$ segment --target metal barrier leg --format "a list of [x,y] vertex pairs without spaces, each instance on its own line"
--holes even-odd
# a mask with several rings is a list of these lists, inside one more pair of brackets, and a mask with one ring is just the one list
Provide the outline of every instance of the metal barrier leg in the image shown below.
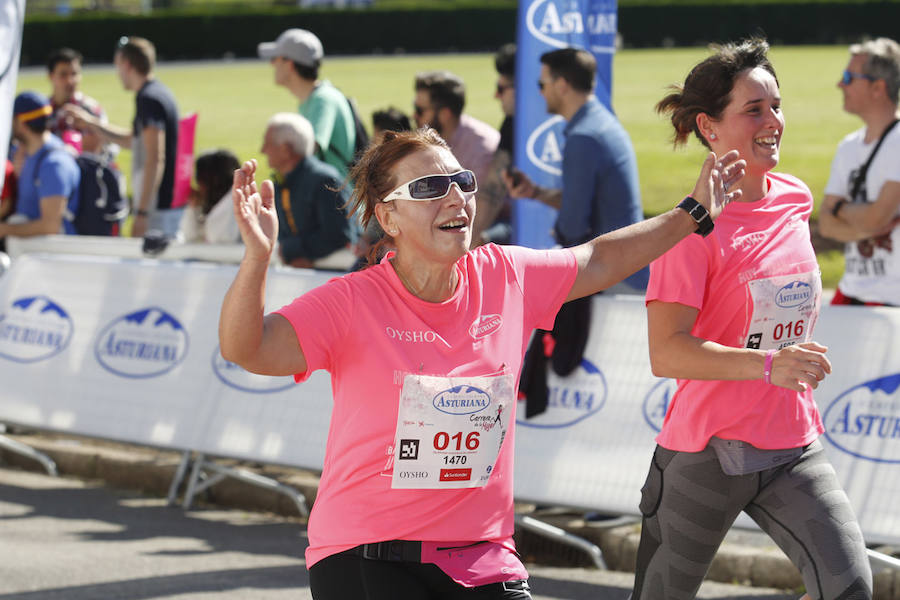
[[181,460],[170,485],[167,500],[167,506],[173,506],[176,504],[177,493],[189,466],[192,452],[193,451],[187,450],[183,452]]
[[[289,497],[295,504],[301,516],[308,516],[309,512],[304,496],[295,489],[280,483],[274,479],[257,474],[250,471],[223,466],[207,460],[203,454],[197,454],[182,507],[189,510],[194,496],[227,477],[231,477],[253,485],[281,493]],[[216,473],[211,477],[206,476],[206,471]]]
[[523,528],[535,533],[555,540],[562,543],[582,550],[589,554],[596,567],[600,569],[606,570],[607,566],[603,558],[601,549],[596,545],[584,539],[569,533],[562,529],[526,515],[517,514],[515,518],[517,524]]
[[12,439],[0,434],[0,447],[15,453],[31,458],[40,463],[50,476],[59,476],[55,462],[47,455],[36,450],[25,444]]
[[869,549],[867,549],[867,553],[873,573],[876,573],[881,571],[890,569],[896,571],[900,571],[900,559],[895,558],[892,556]]

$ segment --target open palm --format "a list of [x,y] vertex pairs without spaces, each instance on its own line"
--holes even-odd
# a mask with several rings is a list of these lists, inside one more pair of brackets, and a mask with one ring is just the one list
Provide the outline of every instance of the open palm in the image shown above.
[[268,261],[275,246],[278,234],[278,220],[274,202],[274,187],[271,181],[265,179],[258,189],[255,179],[257,164],[255,158],[243,164],[234,174],[233,193],[234,211],[242,239],[245,245],[247,257]]

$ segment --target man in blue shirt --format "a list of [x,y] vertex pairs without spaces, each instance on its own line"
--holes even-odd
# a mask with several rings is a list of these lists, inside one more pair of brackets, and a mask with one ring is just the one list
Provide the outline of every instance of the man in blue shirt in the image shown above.
[[49,132],[48,124],[52,109],[49,99],[41,94],[29,91],[21,93],[15,98],[13,109],[13,135],[24,150],[26,157],[18,182],[18,198],[15,215],[11,216],[8,222],[0,222],[0,238],[8,236],[25,237],[63,233],[76,234],[73,221],[78,208],[80,170],[73,156],[65,149],[62,141]]
[[[516,184],[511,177],[506,177],[512,196],[534,198],[559,210],[555,228],[556,241],[567,247],[578,245],[597,236],[643,220],[636,158],[629,136],[613,114],[594,95],[596,61],[591,53],[577,48],[564,48],[541,55],[541,75],[538,83],[549,113],[561,115],[566,121],[562,171],[563,187],[559,191],[538,186],[523,174]],[[636,290],[643,290],[647,285],[648,272],[646,268],[626,279],[627,285]]]

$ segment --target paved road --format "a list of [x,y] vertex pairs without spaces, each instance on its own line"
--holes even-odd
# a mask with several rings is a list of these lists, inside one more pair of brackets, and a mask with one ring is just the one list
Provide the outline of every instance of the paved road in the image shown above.
[[[147,498],[79,481],[0,467],[0,600],[67,600],[154,599],[198,600],[202,599],[305,600],[311,599],[303,555],[306,544],[305,529],[299,521],[234,510],[224,511],[207,509],[188,511],[166,507],[162,499]],[[535,600],[625,600],[632,582],[631,574],[580,569],[529,567]],[[773,591],[709,583],[701,591],[702,599],[786,600],[797,597]]]

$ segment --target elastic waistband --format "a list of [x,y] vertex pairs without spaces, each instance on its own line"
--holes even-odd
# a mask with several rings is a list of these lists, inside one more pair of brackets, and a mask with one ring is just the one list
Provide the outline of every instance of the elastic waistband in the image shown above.
[[391,540],[382,542],[362,544],[346,551],[347,552],[371,560],[403,561],[410,562],[421,562],[422,541],[396,540]]

